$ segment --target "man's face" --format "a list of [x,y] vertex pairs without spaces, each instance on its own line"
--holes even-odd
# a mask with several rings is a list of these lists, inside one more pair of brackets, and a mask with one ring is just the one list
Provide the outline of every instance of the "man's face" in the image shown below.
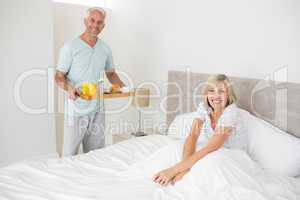
[[99,34],[103,29],[105,25],[105,18],[104,14],[98,11],[95,10],[90,13],[90,15],[85,19],[84,23],[85,21],[86,30],[89,34],[89,35],[93,37],[97,37]]

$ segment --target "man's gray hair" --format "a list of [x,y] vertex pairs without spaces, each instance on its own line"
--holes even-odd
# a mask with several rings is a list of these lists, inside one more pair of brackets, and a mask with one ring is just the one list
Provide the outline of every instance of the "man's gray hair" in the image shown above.
[[96,11],[97,11],[103,14],[105,19],[106,15],[106,12],[103,8],[99,7],[92,7],[90,8],[86,11],[86,15],[85,18],[87,19],[89,16],[91,12]]

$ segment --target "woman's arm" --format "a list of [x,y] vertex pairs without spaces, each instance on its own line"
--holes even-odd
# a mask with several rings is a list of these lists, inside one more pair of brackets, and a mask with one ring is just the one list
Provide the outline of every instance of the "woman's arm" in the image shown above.
[[154,175],[153,179],[155,182],[165,186],[166,185],[178,174],[185,172],[185,171],[190,169],[196,162],[205,156],[209,153],[214,151],[220,148],[223,144],[231,132],[232,128],[217,128],[217,129],[214,134],[210,139],[205,147],[195,153],[189,157],[175,165],[167,169],[161,171]]
[[[189,136],[186,139],[184,145],[182,156],[182,160],[185,160],[193,154],[195,153],[197,141],[201,131],[203,125],[203,121],[201,119],[197,118],[196,117],[193,121]],[[172,184],[182,179],[185,174],[189,172],[189,170],[190,169],[186,170],[177,174],[172,180]]]
[[[186,138],[183,149],[182,157],[182,161],[186,160],[188,158],[193,154],[195,153],[196,148],[196,144],[201,130],[203,125],[203,121],[199,118],[195,118],[193,121],[189,136]],[[179,173],[172,175],[172,182],[174,183],[182,178],[189,170],[189,169],[182,171]],[[162,177],[159,176],[163,176],[162,172],[166,170],[164,170],[160,172],[156,174],[155,174],[153,178],[155,182],[160,183],[161,183]],[[167,180],[166,183],[168,182]]]
[[212,152],[220,148],[224,143],[230,134],[232,129],[224,127],[225,128],[217,128],[217,129],[214,134],[210,139],[205,147],[195,153],[186,159],[175,165],[173,168],[176,174],[190,169],[197,161],[204,157],[211,152]]
[[201,119],[197,118],[196,117],[193,121],[189,136],[186,139],[184,145],[182,157],[182,160],[185,160],[193,154],[195,154],[194,153],[196,149],[196,144],[201,130],[203,125],[203,121]]

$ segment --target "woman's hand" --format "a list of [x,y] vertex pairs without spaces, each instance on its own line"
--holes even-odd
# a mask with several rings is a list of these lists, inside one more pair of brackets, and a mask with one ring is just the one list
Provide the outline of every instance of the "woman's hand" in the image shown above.
[[174,186],[175,182],[180,181],[183,177],[183,176],[189,172],[189,170],[187,170],[182,172],[181,172],[176,175],[172,180],[171,182]]
[[176,171],[174,167],[172,167],[161,171],[154,175],[153,180],[155,182],[163,186],[166,186],[176,175]]

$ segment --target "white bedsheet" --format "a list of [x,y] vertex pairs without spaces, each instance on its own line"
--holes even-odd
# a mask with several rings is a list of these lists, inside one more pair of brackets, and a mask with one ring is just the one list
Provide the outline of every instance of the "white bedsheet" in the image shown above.
[[[113,200],[128,199],[132,200],[169,199],[182,199],[183,194],[185,200],[194,199],[200,192],[189,186],[195,182],[192,177],[198,177],[199,183],[204,184],[201,180],[200,172],[192,172],[174,186],[163,187],[152,182],[151,177],[153,171],[160,170],[162,166],[167,165],[174,161],[170,155],[175,155],[177,154],[167,154],[165,150],[174,150],[174,146],[178,145],[178,141],[175,141],[165,136],[157,135],[142,137],[129,140],[110,146],[106,148],[71,158],[59,159],[52,159],[41,161],[33,161],[20,163],[0,169],[0,199],[19,199],[42,200],[48,199],[69,200],[88,200],[92,199],[109,200]],[[272,176],[264,172],[255,178],[264,184],[270,191],[273,199],[283,200],[287,197],[291,200],[300,200],[300,181],[292,178]],[[211,177],[211,181],[215,180],[219,176],[208,176],[202,175],[205,178]],[[237,193],[233,190],[234,194],[227,199],[237,199],[233,196]],[[160,159],[164,159],[162,163]]]

